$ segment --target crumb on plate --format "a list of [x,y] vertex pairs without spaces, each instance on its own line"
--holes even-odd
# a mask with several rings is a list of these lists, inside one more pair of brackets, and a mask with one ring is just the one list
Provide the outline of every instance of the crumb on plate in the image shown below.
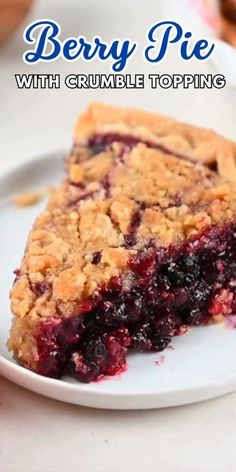
[[25,192],[14,196],[12,200],[15,205],[19,207],[24,207],[34,205],[39,202],[42,196],[39,192]]
[[162,355],[160,355],[159,359],[155,361],[155,364],[159,366],[161,365],[165,362],[166,358],[166,356]]

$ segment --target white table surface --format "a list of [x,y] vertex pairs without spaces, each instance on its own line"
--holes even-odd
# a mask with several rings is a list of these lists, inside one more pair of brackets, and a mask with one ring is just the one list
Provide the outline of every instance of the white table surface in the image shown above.
[[[0,377],[0,472],[7,472],[91,472],[106,471],[115,472],[126,471],[149,472],[153,471],[168,472],[236,472],[235,446],[236,422],[236,393],[208,402],[183,407],[152,411],[122,412],[103,411],[81,408],[53,401],[20,388]],[[70,64],[61,62],[31,67],[23,64],[21,56],[24,49],[20,31],[10,43],[1,51],[0,126],[1,145],[0,164],[70,146],[72,129],[76,115],[90,100],[102,100],[117,104],[141,106],[175,116],[185,120],[212,127],[233,138],[235,126],[235,97],[230,90],[190,91],[126,90],[90,91],[67,90],[17,90],[14,80],[14,73],[65,73],[107,73],[109,68],[98,63],[87,66],[83,63]],[[160,1],[150,0],[145,2],[121,0],[117,2],[89,0],[83,1],[63,0],[40,0],[31,14],[31,18],[50,17],[56,19],[62,24],[64,37],[71,35],[99,35],[105,39],[128,36],[138,41],[141,45],[145,44],[145,31],[158,17]],[[139,54],[131,63],[127,73],[184,73],[212,73],[210,64],[187,64],[184,69],[175,55],[164,64],[157,66],[145,66]]]

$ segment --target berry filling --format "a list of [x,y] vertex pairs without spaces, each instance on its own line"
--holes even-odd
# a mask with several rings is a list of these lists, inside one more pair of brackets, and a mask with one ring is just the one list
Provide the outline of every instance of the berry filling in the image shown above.
[[[128,350],[139,351],[161,351],[169,345],[172,337],[183,333],[191,326],[208,323],[234,313],[236,308],[236,223],[229,222],[219,226],[213,226],[190,238],[181,245],[172,245],[167,248],[157,247],[152,241],[144,248],[131,258],[127,270],[118,277],[112,279],[105,285],[101,286],[94,296],[81,302],[79,313],[68,319],[52,319],[39,325],[35,334],[37,349],[37,372],[45,376],[60,377],[64,374],[69,374],[84,382],[93,381],[105,375],[113,375],[125,368]],[[100,253],[93,253],[93,264],[100,264]],[[48,287],[36,287],[38,294]]]
[[[127,148],[131,149],[139,143],[142,143],[149,147],[153,148],[157,148],[166,153],[170,153],[170,151],[166,147],[161,144],[157,144],[153,142],[146,140],[139,140],[141,139],[130,135],[123,135],[116,133],[108,133],[101,135],[96,135],[91,138],[89,142],[89,147],[93,150],[93,154],[97,153],[97,149],[100,152],[104,151],[106,147],[116,142],[120,142],[126,146]],[[186,159],[185,157],[178,153],[174,153],[177,157]]]
[[[95,135],[90,139],[88,144],[94,155],[100,152],[105,151],[106,147],[109,146],[115,142],[119,142],[125,145],[126,150],[130,150],[138,144],[140,143],[145,144],[148,148],[158,149],[163,152],[167,154],[171,154],[178,158],[186,160],[191,162],[191,160],[185,155],[181,153],[177,152],[172,149],[170,150],[168,147],[161,143],[156,143],[148,140],[144,140],[134,136],[128,135],[124,135],[117,133],[108,133],[106,134],[101,134]],[[120,157],[122,160],[122,155]]]

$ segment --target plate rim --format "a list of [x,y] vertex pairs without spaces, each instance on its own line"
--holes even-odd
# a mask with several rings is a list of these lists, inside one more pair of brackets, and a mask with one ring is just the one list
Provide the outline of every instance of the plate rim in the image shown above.
[[[213,382],[208,382],[200,387],[191,387],[183,389],[179,388],[172,389],[168,389],[160,393],[150,392],[117,392],[91,391],[85,387],[92,384],[73,383],[67,382],[61,379],[55,379],[42,376],[19,365],[1,355],[0,356],[0,373],[3,377],[24,388],[40,395],[68,403],[76,405],[101,409],[118,410],[137,410],[162,408],[186,405],[200,402],[212,399],[231,393],[236,390],[236,375],[232,374],[223,379]],[[56,388],[60,385],[60,389]],[[43,389],[46,385],[46,390]]]

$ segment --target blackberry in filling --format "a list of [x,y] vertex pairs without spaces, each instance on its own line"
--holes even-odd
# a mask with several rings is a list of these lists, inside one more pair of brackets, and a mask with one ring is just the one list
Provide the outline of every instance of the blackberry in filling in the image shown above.
[[56,377],[66,374],[71,374],[83,382],[89,382],[105,375],[112,375],[124,369],[128,351],[161,351],[167,347],[172,337],[185,331],[187,327],[211,322],[218,316],[226,316],[232,313],[236,306],[236,223],[232,222],[216,227],[212,227],[186,241],[180,246],[172,245],[166,249],[158,248],[155,244],[151,244],[130,259],[128,270],[122,276],[112,279],[108,284],[101,286],[96,295],[81,304],[81,314],[70,319],[60,320],[54,319],[40,325],[35,334],[38,352],[37,370],[40,374]]

